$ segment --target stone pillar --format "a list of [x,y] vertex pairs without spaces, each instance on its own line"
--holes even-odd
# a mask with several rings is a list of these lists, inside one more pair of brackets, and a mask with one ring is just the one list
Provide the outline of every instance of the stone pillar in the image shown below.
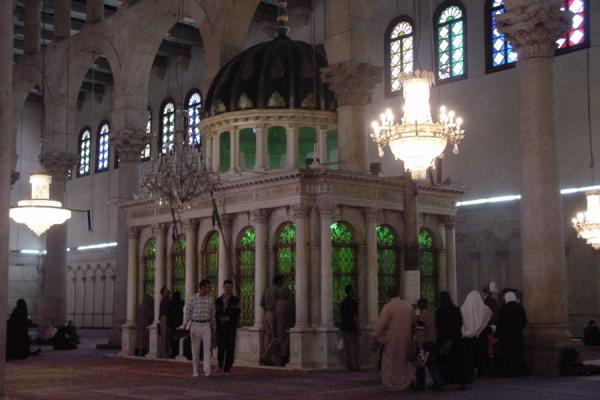
[[286,126],[287,137],[287,141],[286,168],[298,168],[298,126],[292,125],[290,126]]
[[447,290],[451,296],[456,301],[458,293],[457,292],[457,279],[456,256],[456,246],[455,223],[454,217],[452,217],[447,219],[445,225],[446,247],[446,268]]
[[87,0],[86,5],[87,3],[86,14],[86,23],[93,23],[104,20],[104,0]]
[[[67,293],[66,289],[67,269],[67,223],[51,227],[46,233],[46,253],[42,289],[41,326],[45,328],[51,325],[60,326],[66,323],[66,300]],[[74,155],[62,152],[47,151],[40,158],[40,162],[44,167],[46,171],[52,178],[50,189],[50,195],[53,200],[59,201],[65,204],[66,184],[68,170],[72,168],[76,160]]]
[[500,280],[499,285],[500,289],[506,288],[508,285],[508,267],[509,269],[508,259],[509,251],[506,249],[502,249],[495,252],[499,263]]
[[153,358],[158,358],[158,345],[159,337],[158,328],[160,321],[159,315],[161,296],[160,291],[165,283],[165,275],[166,239],[167,225],[161,224],[152,228],[153,237],[156,239],[155,265],[154,296],[154,322],[149,328],[149,351],[146,357]]
[[571,337],[568,331],[567,307],[566,264],[564,250],[563,219],[555,126],[554,69],[555,40],[567,27],[566,19],[560,12],[562,0],[506,0],[506,13],[497,19],[499,28],[512,43],[519,56],[517,67],[519,87],[519,116],[521,164],[521,198],[520,211],[524,306],[528,314],[527,343],[534,372],[544,374],[558,374],[559,349],[565,346]]
[[318,211],[318,207],[311,207],[309,224],[310,250],[310,295],[311,303],[310,310],[311,326],[314,328],[318,327],[320,323],[320,309],[321,305],[320,298],[320,281],[321,277],[320,272],[320,224]]
[[[231,278],[231,251],[232,247],[231,238],[231,223],[232,217],[228,215],[222,215],[220,216],[222,227],[222,232],[219,232],[220,236],[219,240],[218,255],[218,283],[217,291],[219,297],[222,293],[223,283],[226,279]],[[216,283],[212,282],[210,283],[214,285]]]
[[71,22],[71,0],[55,0],[55,9],[54,22],[54,30],[53,39],[56,41],[61,40],[70,36]]
[[135,354],[136,332],[136,322],[138,277],[138,269],[139,265],[138,261],[139,239],[140,229],[136,227],[129,229],[128,248],[128,264],[127,287],[127,312],[126,321],[122,328],[122,344],[121,355],[131,356]]
[[206,135],[205,139],[205,144],[202,151],[204,152],[205,162],[208,170],[213,171],[212,167],[213,167],[212,163],[213,157],[212,151],[213,145],[213,138],[210,136]]
[[318,146],[318,156],[321,164],[325,164],[328,162],[327,145],[327,133],[328,131],[326,127],[319,127],[317,134],[318,134],[317,140]]
[[231,146],[230,151],[230,171],[237,172],[241,171],[239,159],[239,131],[238,127],[234,127],[233,132],[231,132],[230,141]]
[[198,285],[196,256],[197,254],[197,222],[194,220],[188,220],[183,223],[183,229],[186,239],[185,266],[185,293],[182,294],[184,299],[187,299],[195,293]]
[[[469,252],[469,256],[471,263],[471,276],[472,286],[471,290],[480,290],[480,273],[481,265],[480,267],[481,259],[481,252]],[[458,298],[453,300],[458,301]]]
[[42,0],[25,0],[24,5],[24,50],[25,54],[34,54],[40,50],[41,22]]
[[372,208],[366,210],[365,214],[367,223],[367,235],[366,233],[367,248],[367,329],[373,330],[378,318],[378,286],[377,239],[376,229],[378,223],[381,218],[381,210]]
[[265,125],[255,128],[256,142],[256,157],[255,170],[260,171],[266,171],[266,153],[267,155],[266,141],[267,129]]
[[13,80],[12,74],[13,66],[13,6],[12,2],[7,1],[0,4],[0,111],[0,138],[0,399],[4,396],[5,369],[6,329],[8,303],[8,276],[9,254],[9,215],[12,162],[13,113],[7,111],[13,107],[13,94],[12,90]]
[[256,236],[255,253],[255,306],[254,304],[255,317],[254,328],[258,329],[262,329],[263,325],[263,315],[264,311],[261,305],[262,296],[268,285],[267,278],[268,273],[267,268],[267,228],[268,212],[264,209],[258,209],[251,212],[251,222],[254,228]]
[[211,158],[212,162],[212,171],[215,172],[219,172],[220,162],[220,134],[216,134],[212,136],[212,141],[211,139],[212,144],[211,148],[212,156]]
[[405,249],[404,254],[405,262],[404,275],[402,281],[404,286],[402,291],[406,300],[415,303],[420,297],[420,271],[418,235],[417,195],[416,185],[409,173],[405,173],[402,177],[403,183],[403,212],[405,236]]
[[356,63],[352,61],[346,61],[338,64],[331,65],[322,69],[323,81],[329,84],[336,97],[338,104],[338,130],[340,134],[338,138],[338,152],[339,168],[347,171],[363,173],[367,171],[368,153],[365,113],[365,107],[370,101],[371,92],[376,84],[381,81],[382,67],[378,67],[365,63]]
[[338,331],[333,324],[332,274],[332,246],[330,229],[335,206],[328,203],[319,204],[320,221],[321,253],[321,323],[316,332],[314,358],[315,366],[323,368],[335,366],[339,364],[339,360],[337,347]]

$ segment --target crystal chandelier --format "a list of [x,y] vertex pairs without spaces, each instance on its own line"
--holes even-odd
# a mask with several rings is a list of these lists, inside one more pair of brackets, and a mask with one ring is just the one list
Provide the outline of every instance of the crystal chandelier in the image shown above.
[[23,200],[18,201],[18,205],[10,209],[9,215],[15,222],[27,225],[37,236],[41,235],[54,225],[59,225],[64,223],[71,218],[71,211],[62,207],[62,203],[58,201],[54,201],[50,199],[50,192],[49,188],[52,180],[51,176],[44,174],[34,174],[29,177],[32,188],[31,199]]
[[430,71],[422,71],[418,70],[412,73],[402,73],[401,80],[405,100],[403,117],[400,124],[395,123],[392,111],[388,109],[380,115],[380,122],[373,120],[371,138],[377,143],[380,157],[383,157],[385,147],[389,145],[395,159],[404,161],[405,169],[410,172],[414,179],[425,179],[428,167],[434,167],[435,157],[441,157],[448,143],[453,144],[453,153],[458,154],[458,145],[465,135],[462,126],[463,120],[452,111],[448,111],[443,105],[440,109],[440,122],[433,122],[431,115],[429,100],[430,96],[430,88],[433,84],[434,74]]
[[579,237],[583,239],[596,250],[600,249],[600,191],[591,191],[586,193],[587,203],[587,211],[579,212],[572,220],[573,225],[578,234]]

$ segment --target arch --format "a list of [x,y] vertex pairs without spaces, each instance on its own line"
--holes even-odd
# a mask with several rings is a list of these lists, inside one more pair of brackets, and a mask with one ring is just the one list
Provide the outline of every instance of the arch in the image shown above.
[[285,128],[280,126],[275,126],[268,129],[267,140],[267,151],[268,165],[270,169],[280,169],[285,167],[287,150],[287,133]]
[[358,294],[358,268],[357,245],[354,230],[349,223],[342,221],[331,223],[330,232],[332,243],[332,283],[333,305],[334,324],[338,327],[341,321],[340,305],[345,296],[345,288],[348,284],[352,284]]
[[85,126],[81,131],[79,136],[78,147],[78,157],[77,172],[76,176],[79,177],[87,176],[90,174],[91,156],[91,130],[89,126]]
[[143,265],[143,285],[142,290],[145,295],[154,296],[154,280],[156,265],[155,266],[156,250],[156,241],[153,237],[147,240],[144,246],[142,261]]
[[190,90],[186,98],[186,117],[185,121],[187,137],[187,142],[189,145],[200,146],[201,142],[201,136],[200,127],[201,117],[200,112],[202,105],[202,94],[200,90],[196,88]]
[[413,20],[404,14],[393,19],[388,26],[385,33],[384,43],[385,51],[385,87],[387,96],[396,95],[401,92],[401,74],[412,72],[414,64],[414,41],[415,33]]
[[435,52],[436,66],[436,78],[438,82],[445,82],[467,78],[467,64],[466,59],[467,43],[466,39],[467,35],[467,27],[466,10],[463,4],[457,0],[447,0],[438,7],[434,15]]
[[317,136],[316,129],[313,127],[301,127],[298,131],[298,141],[297,145],[298,151],[298,160],[300,168],[304,168],[308,169],[308,164],[307,166],[306,160],[310,158],[314,158],[316,156]]
[[237,276],[239,293],[241,306],[240,322],[242,326],[252,326],[254,323],[254,310],[255,288],[254,276],[255,270],[255,253],[256,235],[253,227],[245,227],[238,236],[236,248],[237,256],[238,272]]
[[389,225],[384,224],[376,226],[377,248],[378,291],[379,311],[389,299],[388,292],[391,287],[399,287],[400,281],[400,249],[398,236],[393,228]]
[[171,251],[172,264],[171,279],[171,290],[174,294],[177,290],[182,296],[185,296],[185,258],[187,242],[185,235],[181,233],[172,244]]
[[244,170],[251,170],[255,169],[256,163],[256,150],[257,146],[256,141],[256,134],[255,129],[251,128],[244,128],[239,131],[239,163],[243,171]]
[[218,231],[212,230],[207,236],[204,246],[204,259],[202,265],[202,276],[211,282],[211,294],[212,298],[216,298],[217,292],[219,254],[218,250],[219,246],[219,235]]
[[176,106],[174,100],[171,98],[166,98],[163,102],[160,108],[160,132],[158,145],[162,154],[166,154],[172,152],[174,148],[174,144],[176,123]]
[[283,276],[283,286],[287,288],[290,292],[290,298],[294,300],[295,286],[295,266],[296,256],[295,252],[296,246],[296,226],[291,222],[283,222],[276,231],[276,240],[274,248],[275,252],[275,274]]
[[[152,147],[151,146],[151,141],[146,144],[146,145],[142,151],[140,156],[140,160],[143,161],[149,161],[151,158]],[[149,107],[147,111],[147,116],[146,133],[150,138],[152,135],[152,111],[150,107]]]
[[504,33],[498,31],[495,16],[505,13],[504,0],[487,0],[485,7],[485,32],[486,54],[486,70],[489,73],[505,69],[514,66],[517,60],[517,54],[512,45],[506,38]]
[[418,239],[419,244],[420,284],[421,297],[425,299],[431,305],[437,306],[437,302],[439,290],[438,283],[438,265],[437,261],[438,255],[438,248],[434,240],[434,236],[431,230],[427,228],[421,228]]
[[570,22],[569,29],[560,36],[557,40],[557,55],[564,54],[573,51],[589,47],[589,0],[563,0],[560,10],[566,13]]
[[108,121],[104,119],[99,125],[97,133],[96,148],[96,172],[103,172],[109,170],[110,152],[110,125]]

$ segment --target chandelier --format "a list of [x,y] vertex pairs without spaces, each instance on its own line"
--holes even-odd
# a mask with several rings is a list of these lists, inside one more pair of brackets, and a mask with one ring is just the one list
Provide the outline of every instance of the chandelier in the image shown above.
[[579,212],[572,220],[573,225],[578,234],[578,237],[583,239],[596,250],[600,249],[600,191],[590,191],[586,193],[587,203],[587,210],[583,212]]
[[42,235],[45,232],[53,225],[59,225],[64,223],[71,218],[71,211],[62,207],[62,203],[58,201],[54,201],[50,199],[50,192],[49,188],[52,181],[52,177],[45,174],[32,174],[30,177],[30,183],[32,188],[31,199],[23,200],[18,201],[18,205],[10,209],[9,214],[12,219],[18,223],[24,224],[38,236]]
[[401,82],[405,99],[404,108],[404,114],[400,124],[394,122],[394,116],[390,108],[380,115],[380,121],[372,121],[371,137],[378,146],[379,156],[383,157],[385,147],[389,146],[396,160],[401,159],[404,163],[405,169],[410,172],[414,179],[425,179],[428,167],[434,167],[435,157],[441,157],[448,143],[452,144],[454,154],[458,154],[458,145],[465,135],[462,126],[463,120],[452,111],[448,111],[443,105],[440,109],[440,115],[439,122],[433,122],[431,115],[429,100],[431,88],[434,78],[432,71],[422,71],[418,70],[412,73],[402,73]]

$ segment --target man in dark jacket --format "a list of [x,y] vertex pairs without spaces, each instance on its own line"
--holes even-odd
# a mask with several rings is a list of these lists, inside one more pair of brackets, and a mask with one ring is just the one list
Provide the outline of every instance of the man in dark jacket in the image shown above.
[[358,316],[358,304],[354,297],[354,287],[349,283],[345,288],[346,296],[340,306],[341,320],[342,318],[340,329],[342,333],[344,351],[345,355],[345,360],[346,366],[349,370],[356,371],[360,371],[359,352],[359,337],[357,320]]
[[218,364],[219,370],[228,375],[234,361],[236,333],[241,309],[239,298],[233,296],[233,281],[229,279],[225,279],[223,289],[223,294],[217,299],[215,304],[217,327]]

